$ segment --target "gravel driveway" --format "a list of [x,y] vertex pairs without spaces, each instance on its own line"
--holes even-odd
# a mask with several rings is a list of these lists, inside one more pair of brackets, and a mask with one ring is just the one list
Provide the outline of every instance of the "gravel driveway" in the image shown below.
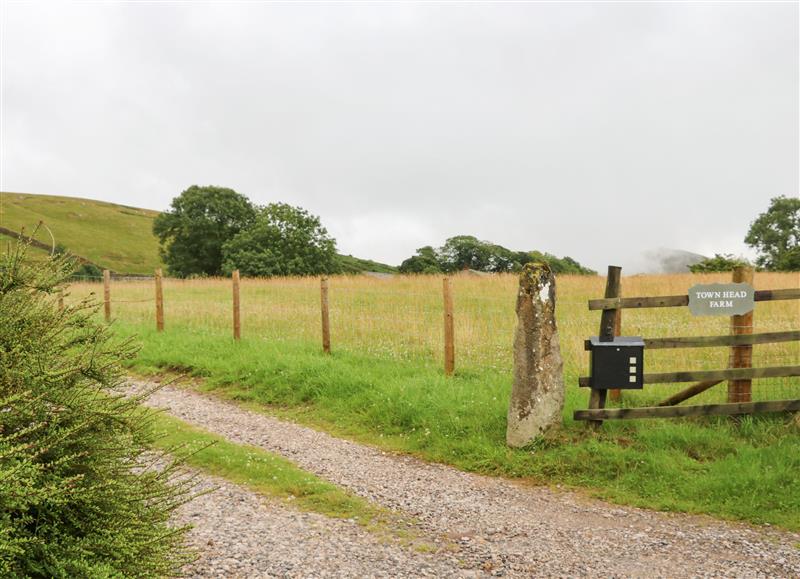
[[451,577],[460,574],[460,566],[456,553],[422,553],[383,540],[365,530],[353,521],[332,519],[319,514],[296,511],[221,479],[200,474],[198,490],[213,489],[210,493],[199,496],[180,509],[177,521],[194,525],[188,536],[189,544],[201,553],[199,560],[183,569],[188,577],[224,577],[247,578],[272,577]]
[[[456,469],[378,450],[301,426],[255,413],[213,397],[167,386],[150,396],[148,404],[235,442],[251,444],[284,456],[301,467],[378,504],[412,516],[419,521],[420,532],[448,548],[426,555],[388,543],[372,541],[356,525],[271,505],[230,484],[223,483],[220,491],[200,498],[186,509],[195,509],[190,519],[197,527],[192,536],[212,540],[194,571],[205,576],[219,576],[215,562],[226,557],[232,574],[254,556],[261,562],[243,576],[273,575],[284,576],[406,576],[410,575],[465,576],[683,577],[687,576],[800,577],[800,534],[723,522],[706,517],[660,513],[602,503],[574,494],[461,472]],[[240,549],[218,547],[226,541],[244,546]]]

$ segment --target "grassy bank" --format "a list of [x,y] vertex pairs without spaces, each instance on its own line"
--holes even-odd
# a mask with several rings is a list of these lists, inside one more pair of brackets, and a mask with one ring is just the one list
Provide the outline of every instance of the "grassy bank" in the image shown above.
[[[504,445],[506,411],[511,378],[502,372],[462,370],[450,380],[443,377],[436,362],[391,360],[353,352],[339,352],[323,357],[315,343],[285,340],[280,342],[250,339],[235,344],[212,333],[175,331],[159,334],[138,324],[117,324],[121,333],[139,333],[144,346],[132,369],[144,373],[178,369],[203,378],[203,387],[224,396],[268,408],[274,412],[379,446],[411,453],[429,460],[448,463],[470,471],[530,479],[534,483],[559,484],[588,488],[593,495],[617,502],[665,510],[701,513],[800,530],[800,431],[783,417],[748,417],[738,426],[725,419],[666,421],[631,421],[606,424],[601,432],[593,435],[570,419],[572,410],[585,405],[585,391],[569,387],[563,431],[525,450],[511,450]],[[577,371],[565,377],[573,385]]]

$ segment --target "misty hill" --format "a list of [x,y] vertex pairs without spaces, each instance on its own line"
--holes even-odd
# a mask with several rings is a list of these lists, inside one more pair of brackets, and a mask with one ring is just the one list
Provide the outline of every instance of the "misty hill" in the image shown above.
[[[39,222],[44,224],[35,235],[35,239],[48,247],[52,246],[53,240],[64,247],[70,252],[100,266],[118,273],[151,275],[155,269],[162,266],[158,250],[158,241],[152,232],[153,221],[159,213],[158,211],[81,198],[23,193],[0,192],[0,227],[15,233],[31,235]],[[344,273],[357,273],[369,271],[391,273],[397,270],[392,266],[351,256],[338,255]],[[0,231],[0,243],[12,239]],[[36,252],[45,251],[35,247]]]
[[684,250],[667,248],[659,248],[645,251],[643,255],[644,263],[641,269],[646,273],[685,273],[689,272],[689,266],[698,263],[707,257],[705,256]]

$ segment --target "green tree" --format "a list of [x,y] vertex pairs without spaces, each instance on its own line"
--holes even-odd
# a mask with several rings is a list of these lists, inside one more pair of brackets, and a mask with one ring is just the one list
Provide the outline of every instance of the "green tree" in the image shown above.
[[701,273],[722,272],[731,271],[740,266],[746,266],[750,265],[748,261],[741,258],[737,258],[731,254],[715,254],[713,257],[704,259],[697,263],[689,266],[689,270],[693,273]]
[[514,267],[513,253],[501,246],[486,241],[482,241],[473,236],[465,235],[448,238],[445,243],[438,251],[440,263],[444,271],[451,272],[469,269],[488,272],[495,272],[512,271]]
[[473,236],[462,235],[449,238],[442,247],[435,249],[429,246],[418,249],[416,254],[402,263],[399,269],[401,273],[424,273],[453,272],[467,269],[495,273],[519,271],[527,262],[543,262],[548,264],[555,273],[584,274],[597,274],[594,270],[585,267],[570,257],[559,258],[553,255],[536,251],[512,251],[500,245],[480,240]]
[[775,269],[778,271],[800,271],[800,247],[794,247],[782,253],[775,264]]
[[336,243],[321,224],[320,219],[301,208],[282,203],[273,203],[259,209],[254,224],[242,231],[225,244],[223,269],[227,274],[238,268],[243,275],[260,277],[338,273],[340,265],[336,258]]
[[224,244],[253,223],[257,212],[247,198],[231,189],[212,186],[201,187],[193,185],[173,199],[170,210],[159,215],[154,221],[153,230],[160,243],[160,254],[170,274],[182,277],[193,275],[222,275],[222,248]]
[[432,246],[426,246],[417,249],[415,255],[403,261],[399,268],[399,273],[410,274],[423,274],[442,273],[442,268],[435,250]]
[[74,267],[68,256],[58,254],[44,261],[26,259],[26,246],[22,243],[0,256],[0,473],[0,577],[152,577],[176,574],[188,558],[182,545],[184,530],[169,526],[170,513],[186,498],[187,486],[174,480],[175,466],[157,471],[151,464],[164,458],[148,450],[153,439],[148,423],[148,412],[140,406],[140,399],[123,397],[114,390],[125,379],[121,360],[134,356],[135,350],[128,342],[116,342],[107,325],[96,323],[96,305],[87,301],[60,310],[54,296],[63,288]]
[[797,264],[798,260],[796,256],[797,249],[800,245],[800,197],[788,198],[784,196],[772,198],[767,211],[760,214],[756,220],[751,223],[750,228],[745,238],[746,243],[757,250],[759,254],[756,261],[758,265],[769,270],[787,270],[796,271],[800,269]]

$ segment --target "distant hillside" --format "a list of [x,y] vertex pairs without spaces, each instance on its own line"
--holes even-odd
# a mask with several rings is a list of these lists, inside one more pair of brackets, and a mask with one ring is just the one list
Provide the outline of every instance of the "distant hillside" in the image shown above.
[[[80,198],[22,193],[0,192],[0,227],[18,233],[23,231],[30,236],[40,221],[47,227],[41,229],[34,238],[50,247],[52,243],[51,232],[56,242],[74,254],[117,273],[151,275],[156,268],[162,267],[158,252],[158,242],[152,231],[153,220],[160,212],[151,210]],[[395,273],[396,268],[383,264],[350,256],[340,255],[339,260],[345,273],[360,273],[368,271]],[[0,233],[0,242],[3,246],[11,238]],[[42,249],[33,250],[44,253]]]
[[[151,274],[160,264],[157,239],[152,235],[152,222],[159,212],[98,201],[68,197],[0,192],[0,226],[19,233],[23,228],[29,235],[42,220],[57,242],[73,253],[84,257],[101,266],[120,273]],[[48,245],[52,243],[50,235],[43,227],[35,238]]]
[[354,257],[350,255],[345,255],[339,254],[337,258],[342,268],[342,273],[351,274],[355,274],[367,272],[390,273],[397,273],[397,268],[392,266],[370,260],[363,259]]
[[687,273],[689,270],[689,266],[696,264],[706,258],[703,255],[679,249],[665,248],[659,248],[643,252],[647,263],[646,272],[651,273]]

